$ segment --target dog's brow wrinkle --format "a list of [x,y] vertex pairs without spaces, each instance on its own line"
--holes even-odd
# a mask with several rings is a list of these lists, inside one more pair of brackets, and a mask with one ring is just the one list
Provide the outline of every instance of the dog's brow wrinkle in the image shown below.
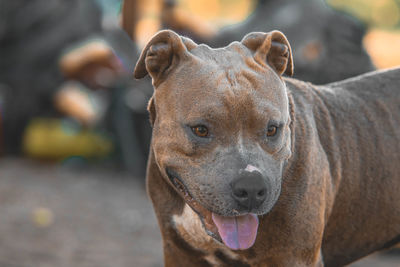
[[237,80],[237,78],[235,74],[232,69],[229,69],[225,71],[225,76],[228,81],[232,87],[236,87],[238,83]]
[[257,75],[254,71],[250,71],[245,69],[240,71],[240,76],[244,78],[250,84],[250,88],[256,89],[259,88],[259,80],[257,79]]

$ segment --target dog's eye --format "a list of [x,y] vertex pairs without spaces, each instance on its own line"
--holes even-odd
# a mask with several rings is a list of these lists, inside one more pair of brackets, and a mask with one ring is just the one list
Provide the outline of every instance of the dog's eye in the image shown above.
[[268,127],[267,131],[267,135],[268,137],[272,137],[276,135],[278,128],[277,126],[272,125]]
[[194,134],[198,136],[199,137],[207,137],[209,133],[207,127],[202,125],[197,125],[199,126],[195,126],[191,128]]

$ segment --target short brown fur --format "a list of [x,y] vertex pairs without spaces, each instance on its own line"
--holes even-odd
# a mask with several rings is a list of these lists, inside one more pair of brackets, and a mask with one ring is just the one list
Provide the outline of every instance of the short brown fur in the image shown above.
[[[164,31],[157,34],[145,48],[135,70],[135,77],[140,78],[149,73],[153,79],[155,92],[149,104],[153,135],[147,173],[147,188],[155,209],[163,237],[165,266],[228,266],[232,264],[246,266],[342,266],[399,241],[400,225],[400,68],[370,73],[340,82],[319,86],[280,76],[284,73],[290,74],[294,71],[290,46],[283,34],[279,32],[249,34],[242,40],[219,50],[199,45],[170,31]],[[231,251],[222,244],[205,234],[205,230],[199,228],[194,236],[183,234],[185,227],[176,223],[186,209],[185,198],[176,187],[167,171],[172,168],[191,196],[207,210],[226,216],[233,216],[235,207],[230,198],[227,184],[240,168],[250,163],[262,169],[273,191],[264,205],[254,212],[259,214],[260,224],[256,242],[249,250]],[[259,132],[272,120],[280,121],[281,134],[275,141],[262,142]],[[191,135],[189,126],[195,123],[208,124],[213,135],[208,139],[199,139]]]

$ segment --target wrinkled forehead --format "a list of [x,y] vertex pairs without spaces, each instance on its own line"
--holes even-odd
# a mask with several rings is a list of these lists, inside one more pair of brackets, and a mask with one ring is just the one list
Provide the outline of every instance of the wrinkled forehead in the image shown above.
[[182,105],[187,109],[189,108],[196,109],[196,107],[207,107],[211,105],[216,107],[230,103],[257,106],[263,107],[267,106],[272,110],[286,110],[287,100],[286,91],[284,83],[274,71],[267,67],[259,65],[254,59],[250,51],[238,42],[235,42],[227,47],[218,49],[212,49],[204,45],[200,45],[190,51],[195,56],[184,60],[179,65],[160,87],[157,93],[165,95],[161,98],[168,99],[168,104]]

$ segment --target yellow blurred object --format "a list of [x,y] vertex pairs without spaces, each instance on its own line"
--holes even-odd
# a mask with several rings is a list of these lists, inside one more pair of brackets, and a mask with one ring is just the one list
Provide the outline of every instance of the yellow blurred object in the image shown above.
[[112,152],[113,146],[111,141],[92,131],[85,129],[75,128],[71,125],[60,119],[35,118],[26,127],[23,139],[23,148],[26,155],[36,158],[61,160],[67,158],[67,157],[78,156],[85,158],[99,158],[107,156]]
[[52,211],[50,209],[42,207],[38,207],[40,208],[35,208],[32,213],[32,219],[35,226],[45,228],[43,227],[48,227],[53,224],[54,220],[54,216]]
[[135,38],[140,47],[144,47],[144,46],[150,39],[161,27],[161,21],[160,21],[162,5],[162,1],[158,0],[133,0],[137,2],[136,8],[140,9],[135,11],[138,13],[138,20],[135,29],[136,34]]
[[190,13],[193,14],[206,21],[210,22],[219,27],[225,26],[226,25],[240,22],[247,18],[253,10],[255,6],[256,1],[244,0],[180,0],[179,4]]
[[137,43],[139,44],[139,47],[144,47],[146,44],[155,33],[160,30],[161,26],[161,24],[159,19],[154,17],[147,17],[138,21],[135,32],[136,32]]
[[169,9],[165,9],[162,15],[163,20],[168,25],[176,30],[181,30],[183,31],[188,30],[201,38],[210,39],[216,35],[217,29],[207,21],[199,17],[195,14],[188,13],[185,9],[178,7],[174,7]]
[[374,63],[377,68],[387,68],[396,66],[400,66],[400,31],[388,31],[377,29],[371,29],[364,38],[364,45],[367,51],[370,55]]
[[215,0],[201,0],[193,1],[181,0],[180,2],[183,8],[190,12],[189,13],[198,15],[202,17],[203,19],[208,20],[216,19],[217,17],[221,15],[221,1]]

